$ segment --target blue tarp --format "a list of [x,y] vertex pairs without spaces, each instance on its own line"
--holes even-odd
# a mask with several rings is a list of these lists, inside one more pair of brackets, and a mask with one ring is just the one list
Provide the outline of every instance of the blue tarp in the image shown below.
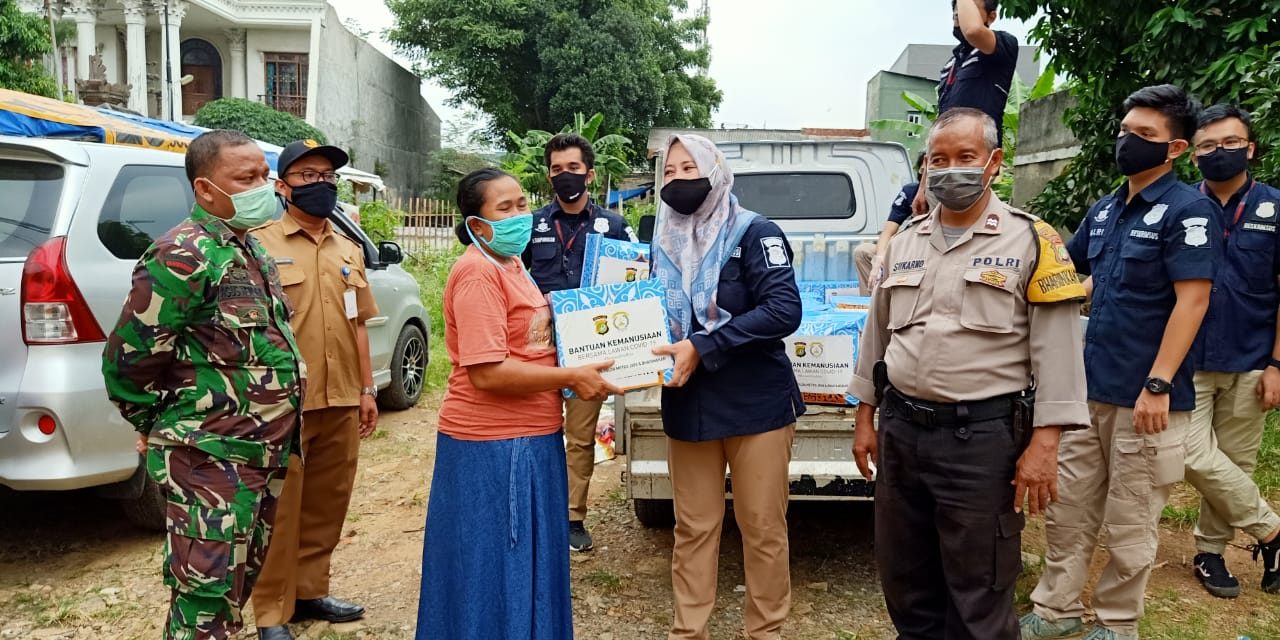
[[624,202],[632,199],[641,197],[653,190],[653,186],[646,186],[633,189],[618,191],[610,191],[606,200],[606,208],[616,208],[620,201]]

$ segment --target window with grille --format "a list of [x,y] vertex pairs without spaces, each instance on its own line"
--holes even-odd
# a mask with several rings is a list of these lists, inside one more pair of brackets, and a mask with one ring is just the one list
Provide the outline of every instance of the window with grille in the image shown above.
[[[922,113],[918,111],[908,111],[906,120],[910,123],[923,126],[925,123],[924,117]],[[907,137],[919,137],[920,133],[909,132]]]
[[262,99],[267,105],[279,111],[289,113],[301,118],[305,118],[306,110],[308,67],[308,54],[290,53],[264,53],[266,92]]

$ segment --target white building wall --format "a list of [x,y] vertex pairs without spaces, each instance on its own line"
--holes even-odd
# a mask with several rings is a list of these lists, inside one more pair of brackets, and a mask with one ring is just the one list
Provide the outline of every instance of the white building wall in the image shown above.
[[121,83],[123,78],[122,67],[124,60],[124,53],[119,46],[119,36],[114,26],[98,24],[95,29],[95,46],[99,45],[103,46],[103,63],[106,68],[106,79],[112,83]]
[[[247,100],[260,101],[260,95],[266,94],[265,53],[296,53],[307,54],[310,50],[310,29],[283,30],[263,29],[249,29],[246,34],[246,64]],[[315,94],[314,87],[308,87],[308,101]],[[315,65],[319,61],[309,60],[308,65]]]

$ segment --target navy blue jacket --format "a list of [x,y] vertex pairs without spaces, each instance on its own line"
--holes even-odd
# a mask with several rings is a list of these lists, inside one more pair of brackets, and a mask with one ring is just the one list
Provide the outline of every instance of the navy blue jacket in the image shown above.
[[1224,249],[1224,260],[1220,261],[1207,313],[1191,355],[1197,371],[1238,373],[1264,369],[1271,356],[1274,344],[1277,309],[1280,304],[1280,290],[1277,286],[1277,278],[1280,274],[1280,235],[1277,231],[1280,191],[1266,184],[1248,182],[1220,209],[1222,224],[1227,234]]
[[[1222,241],[1219,207],[1171,172],[1139,193],[1127,206],[1128,184],[1093,205],[1067,247],[1078,273],[1093,276],[1093,294],[1085,347],[1085,363],[1089,400],[1133,408],[1157,355],[1176,300],[1173,282],[1185,280],[1213,279]],[[1195,403],[1192,357],[1186,357],[1174,376],[1169,408],[1174,411],[1191,411]]]
[[585,236],[590,233],[599,233],[610,239],[636,241],[635,235],[621,216],[590,202],[585,210],[576,215],[565,214],[557,199],[533,213],[534,218],[530,244],[522,256],[523,261],[543,293],[580,288],[584,256]]
[[691,340],[702,361],[683,388],[663,388],[662,399],[663,426],[667,435],[681,441],[704,441],[763,433],[793,424],[806,409],[782,340],[797,331],[801,320],[801,302],[792,264],[793,254],[782,230],[774,223],[762,217],[751,224],[721,273],[717,293],[718,305],[733,315],[730,321],[709,335],[695,334],[703,328],[695,320]]
[[918,182],[915,182],[904,185],[899,194],[893,203],[887,221],[899,224],[900,225],[913,216],[912,203],[916,197],[920,186]]
[[995,51],[987,55],[964,41],[954,48],[952,57],[942,70],[938,87],[938,113],[957,107],[966,107],[979,109],[993,118],[1000,133],[1001,144],[1003,133],[1003,118],[1019,56],[1019,43],[1016,37],[1004,31],[994,31],[998,42]]

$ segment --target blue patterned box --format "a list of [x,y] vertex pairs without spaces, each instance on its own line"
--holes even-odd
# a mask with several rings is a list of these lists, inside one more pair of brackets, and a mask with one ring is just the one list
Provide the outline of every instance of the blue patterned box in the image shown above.
[[786,351],[804,399],[807,403],[846,406],[858,405],[857,399],[846,392],[852,379],[862,333],[867,315],[865,311],[807,311],[802,317],[800,326],[795,334],[785,339]]
[[846,281],[797,281],[802,302],[812,302],[820,304],[831,304],[831,296],[842,295],[859,295],[859,289],[857,280],[850,280]]
[[586,236],[584,243],[584,261],[580,284],[583,287],[648,280],[650,267],[650,249],[648,244],[610,239],[598,233],[591,233]]
[[[573,367],[612,360],[616,363],[603,374],[605,379],[625,390],[659,386],[672,375],[673,360],[668,356],[655,356],[650,352],[653,347],[672,343],[664,302],[665,289],[657,279],[638,282],[587,287],[550,293],[550,302],[555,321],[557,357],[561,367]],[[574,397],[571,390],[564,389],[565,397]]]

